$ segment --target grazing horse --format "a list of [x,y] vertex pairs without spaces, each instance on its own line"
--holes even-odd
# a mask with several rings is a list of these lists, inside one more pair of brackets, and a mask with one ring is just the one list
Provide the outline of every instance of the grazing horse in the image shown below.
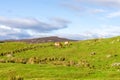
[[55,42],[54,45],[56,47],[62,47],[62,43],[58,42]]
[[64,44],[64,45],[68,46],[70,44],[69,41],[65,41]]

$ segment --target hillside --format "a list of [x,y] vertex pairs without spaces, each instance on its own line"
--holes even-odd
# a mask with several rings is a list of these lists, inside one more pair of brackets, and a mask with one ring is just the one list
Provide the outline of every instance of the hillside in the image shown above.
[[[79,41],[70,41],[70,45],[64,45],[64,42],[62,42],[63,46],[61,47],[54,47],[53,42],[34,44],[28,44],[24,42],[10,42],[0,43],[0,80],[6,80],[9,78],[10,80],[13,76],[15,78],[19,76],[20,77],[24,78],[24,80],[120,80],[120,75],[119,77],[120,71],[120,38],[119,36],[117,37],[101,39],[95,39]],[[12,74],[10,75],[7,74]]]

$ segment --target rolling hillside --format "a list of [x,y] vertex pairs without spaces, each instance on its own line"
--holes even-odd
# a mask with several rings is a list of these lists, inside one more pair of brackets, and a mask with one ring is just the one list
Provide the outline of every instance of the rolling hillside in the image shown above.
[[120,75],[119,77],[120,71],[120,38],[119,36],[117,37],[102,39],[95,39],[80,41],[70,41],[70,45],[64,45],[64,42],[62,42],[63,46],[61,48],[59,47],[55,47],[53,42],[41,43],[36,44],[36,43],[31,44],[24,42],[8,42],[0,43],[0,80],[15,80],[12,78],[16,78],[16,80],[18,80],[18,77],[25,80],[120,80]]

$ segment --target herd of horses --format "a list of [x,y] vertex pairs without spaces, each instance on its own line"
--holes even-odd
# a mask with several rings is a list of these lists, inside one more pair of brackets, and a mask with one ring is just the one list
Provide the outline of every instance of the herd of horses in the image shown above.
[[54,45],[55,47],[62,48],[62,47],[71,45],[69,41],[64,41],[66,42],[61,43],[63,42],[55,42]]

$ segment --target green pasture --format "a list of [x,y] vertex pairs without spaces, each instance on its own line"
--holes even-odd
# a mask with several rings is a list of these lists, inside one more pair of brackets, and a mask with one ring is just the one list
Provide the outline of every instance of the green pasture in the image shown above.
[[[7,60],[16,59],[25,59],[29,60],[30,58],[34,58],[34,57],[42,61],[34,64],[28,63],[22,64],[24,63],[20,63],[12,62],[14,63],[8,62],[3,62],[1,61],[0,66],[0,80],[10,80],[11,78],[19,75],[19,76],[23,77],[24,80],[120,80],[120,65],[114,66],[111,65],[115,63],[120,63],[120,37],[112,37],[114,38],[99,39],[95,39],[79,41],[71,42],[69,43],[72,44],[67,46],[63,45],[63,47],[61,48],[55,47],[53,42],[46,43],[32,44],[21,42],[8,42],[0,43],[0,53],[6,52],[13,51],[17,49],[21,49],[26,47],[41,46],[34,49],[32,49],[13,54],[13,57],[9,57],[5,55],[4,56],[0,56],[0,60],[4,60],[7,61]],[[65,43],[63,41],[62,44],[64,44]]]

